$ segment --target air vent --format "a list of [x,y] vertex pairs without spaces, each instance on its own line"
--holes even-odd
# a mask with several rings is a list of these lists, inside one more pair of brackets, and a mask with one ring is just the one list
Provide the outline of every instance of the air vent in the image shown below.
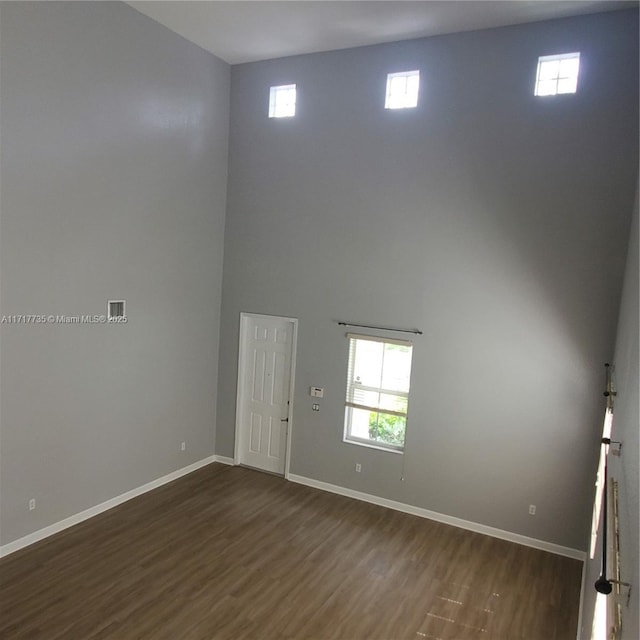
[[108,320],[116,319],[125,318],[125,300],[109,300],[108,303]]

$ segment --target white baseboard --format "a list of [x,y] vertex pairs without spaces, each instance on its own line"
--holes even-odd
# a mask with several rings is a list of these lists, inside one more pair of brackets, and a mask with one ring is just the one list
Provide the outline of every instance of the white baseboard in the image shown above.
[[[586,552],[566,547],[439,513],[411,505],[357,491],[294,474],[288,474],[289,481],[396,510],[508,541],[575,559],[582,561],[586,561]],[[229,465],[235,464],[233,458],[215,455],[201,460],[97,505],[0,547],[0,558],[8,555],[97,515],[112,508],[214,462]]]
[[298,475],[290,474],[288,478],[290,481],[326,491],[421,517],[522,545],[582,561],[586,560],[586,553],[576,549],[570,548],[473,522],[450,516],[411,505],[387,499]]
[[210,456],[143,485],[81,512],[0,547],[0,558],[8,555],[95,516],[116,506],[170,482],[214,462],[224,462],[221,460],[217,460],[218,456]]

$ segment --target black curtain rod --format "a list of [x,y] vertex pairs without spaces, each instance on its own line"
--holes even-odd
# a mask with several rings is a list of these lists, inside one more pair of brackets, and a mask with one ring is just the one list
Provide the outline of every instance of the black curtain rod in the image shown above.
[[410,333],[419,335],[423,335],[423,332],[417,329],[401,329],[388,327],[359,324],[338,321],[338,325],[363,328],[380,330],[397,332]]
[[[607,461],[607,457],[608,453],[605,449],[605,454],[603,474],[603,498],[602,507],[603,511],[602,544],[601,571],[600,575],[594,585],[597,592],[606,595],[610,594],[613,590],[612,581],[607,579],[607,555],[608,551],[607,544],[608,516],[608,504]],[[602,438],[602,444],[608,446],[607,438]]]
[[[607,579],[607,561],[608,547],[607,543],[608,531],[608,461],[609,447],[612,442],[609,437],[602,437],[601,442],[601,447],[604,446],[603,453],[604,457],[603,474],[602,501],[602,544],[601,573],[594,585],[597,592],[608,596],[612,591],[612,581]],[[607,409],[612,410],[613,406],[612,397],[616,395],[612,385],[611,372],[611,368],[609,363],[605,363],[605,390],[603,395],[607,398]]]

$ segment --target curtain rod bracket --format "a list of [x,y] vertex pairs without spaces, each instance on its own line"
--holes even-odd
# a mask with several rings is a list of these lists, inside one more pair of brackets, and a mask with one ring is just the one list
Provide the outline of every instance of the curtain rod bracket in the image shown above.
[[595,588],[597,592],[607,596],[612,593],[614,584],[627,590],[626,606],[628,606],[630,602],[632,587],[633,586],[629,583],[613,579],[609,580],[602,574],[595,583]]
[[610,446],[616,446],[616,448],[611,450],[611,453],[616,456],[620,456],[622,450],[623,442],[619,441],[615,441],[605,437],[601,439],[602,444]]

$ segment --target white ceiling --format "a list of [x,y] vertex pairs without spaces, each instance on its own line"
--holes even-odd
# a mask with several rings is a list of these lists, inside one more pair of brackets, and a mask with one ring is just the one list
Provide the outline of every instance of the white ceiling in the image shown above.
[[434,35],[516,24],[638,6],[638,1],[592,1],[566,0],[562,1],[540,0],[529,1],[463,0],[428,1],[380,0],[294,0],[170,1],[141,0],[127,2],[134,8],[231,64],[415,38]]

